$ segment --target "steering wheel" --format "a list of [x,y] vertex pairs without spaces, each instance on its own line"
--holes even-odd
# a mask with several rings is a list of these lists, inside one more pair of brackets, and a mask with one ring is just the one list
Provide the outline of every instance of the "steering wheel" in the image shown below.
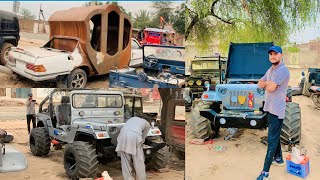
[[167,81],[173,76],[169,73],[167,73],[163,72],[159,74],[157,78],[161,80],[161,77],[163,80],[167,80]]
[[147,74],[143,72],[139,72],[137,75],[139,80],[142,81],[148,80],[147,79]]
[[156,56],[152,54],[150,55],[145,57],[143,61],[143,65],[148,68],[154,67],[158,62],[158,60]]

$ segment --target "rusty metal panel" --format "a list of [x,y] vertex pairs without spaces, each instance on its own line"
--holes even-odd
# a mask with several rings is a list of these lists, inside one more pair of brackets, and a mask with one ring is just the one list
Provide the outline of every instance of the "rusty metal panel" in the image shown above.
[[[130,61],[131,55],[131,39],[129,39],[128,45],[123,50],[123,38],[124,32],[130,31],[129,38],[131,38],[132,30],[132,24],[129,17],[123,12],[122,12],[118,6],[111,4],[108,5],[83,7],[72,8],[68,10],[58,11],[53,14],[49,19],[50,31],[50,39],[54,36],[62,36],[75,37],[79,38],[84,60],[83,65],[89,66],[90,71],[89,73],[90,75],[97,74],[108,74],[112,66],[119,68],[123,68],[124,66],[128,66]],[[119,21],[118,34],[118,49],[117,53],[111,56],[107,52],[108,47],[107,43],[108,25],[108,14],[111,12],[116,12],[120,17]],[[90,22],[91,18],[96,15],[101,15],[101,26],[99,51],[97,51],[93,48],[91,44],[90,31]],[[124,20],[126,20],[130,23],[130,27],[124,28]]]

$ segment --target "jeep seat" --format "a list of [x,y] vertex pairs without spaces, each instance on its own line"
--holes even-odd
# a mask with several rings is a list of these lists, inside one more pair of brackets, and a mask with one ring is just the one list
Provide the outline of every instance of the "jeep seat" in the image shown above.
[[58,126],[65,125],[70,125],[71,123],[71,111],[70,98],[67,96],[62,96],[61,99],[61,104],[56,106],[56,112],[57,122]]

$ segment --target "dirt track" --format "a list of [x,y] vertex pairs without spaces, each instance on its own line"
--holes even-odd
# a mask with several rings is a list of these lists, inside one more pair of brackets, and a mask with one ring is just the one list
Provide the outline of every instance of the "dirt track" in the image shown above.
[[[243,180],[254,179],[258,176],[262,169],[267,147],[264,144],[260,143],[260,137],[267,135],[267,130],[244,130],[241,136],[233,141],[225,141],[223,138],[229,133],[222,130],[219,138],[215,139],[212,145],[194,145],[189,143],[192,138],[189,130],[188,133],[186,143],[186,180],[192,180],[199,179],[204,180],[219,179],[232,179]],[[315,108],[308,97],[302,96],[295,96],[292,100],[300,104],[302,115],[302,137],[301,144],[308,150],[307,154],[310,158],[310,173],[307,179],[310,180],[316,180],[320,179],[320,127],[320,123],[319,119],[320,115],[320,110]],[[294,180],[302,179],[287,173],[285,167],[271,167],[270,173],[272,180],[283,180],[287,179]],[[222,146],[227,149],[218,152],[213,149],[217,146]],[[286,157],[288,153],[283,151],[283,156]],[[187,118],[190,117],[190,113],[188,113]],[[208,147],[212,147],[211,151]]]

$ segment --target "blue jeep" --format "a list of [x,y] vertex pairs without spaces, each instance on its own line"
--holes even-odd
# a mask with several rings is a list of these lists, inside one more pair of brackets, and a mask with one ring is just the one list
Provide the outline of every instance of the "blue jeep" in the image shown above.
[[[268,55],[268,50],[272,43],[231,43],[229,49],[229,53],[228,57],[226,75],[224,80],[224,84],[219,84],[215,86],[214,90],[209,89],[202,94],[202,101],[197,104],[193,110],[192,115],[192,121],[193,133],[196,138],[208,138],[211,136],[217,136],[220,127],[225,128],[239,128],[262,129],[266,128],[268,126],[265,112],[263,110],[265,90],[258,88],[257,83],[259,79],[263,76],[271,65]],[[301,116],[299,104],[293,102],[287,102],[286,112],[281,135],[281,142],[285,144],[294,143],[299,143],[301,136]],[[286,100],[290,101],[291,97]]]
[[109,79],[109,87],[136,88],[151,88],[155,87],[162,88],[180,88],[184,86],[185,64],[184,53],[185,55],[185,47],[179,46],[148,45],[143,45],[143,60],[142,67],[135,68],[129,67],[122,69],[116,69],[110,70]]

